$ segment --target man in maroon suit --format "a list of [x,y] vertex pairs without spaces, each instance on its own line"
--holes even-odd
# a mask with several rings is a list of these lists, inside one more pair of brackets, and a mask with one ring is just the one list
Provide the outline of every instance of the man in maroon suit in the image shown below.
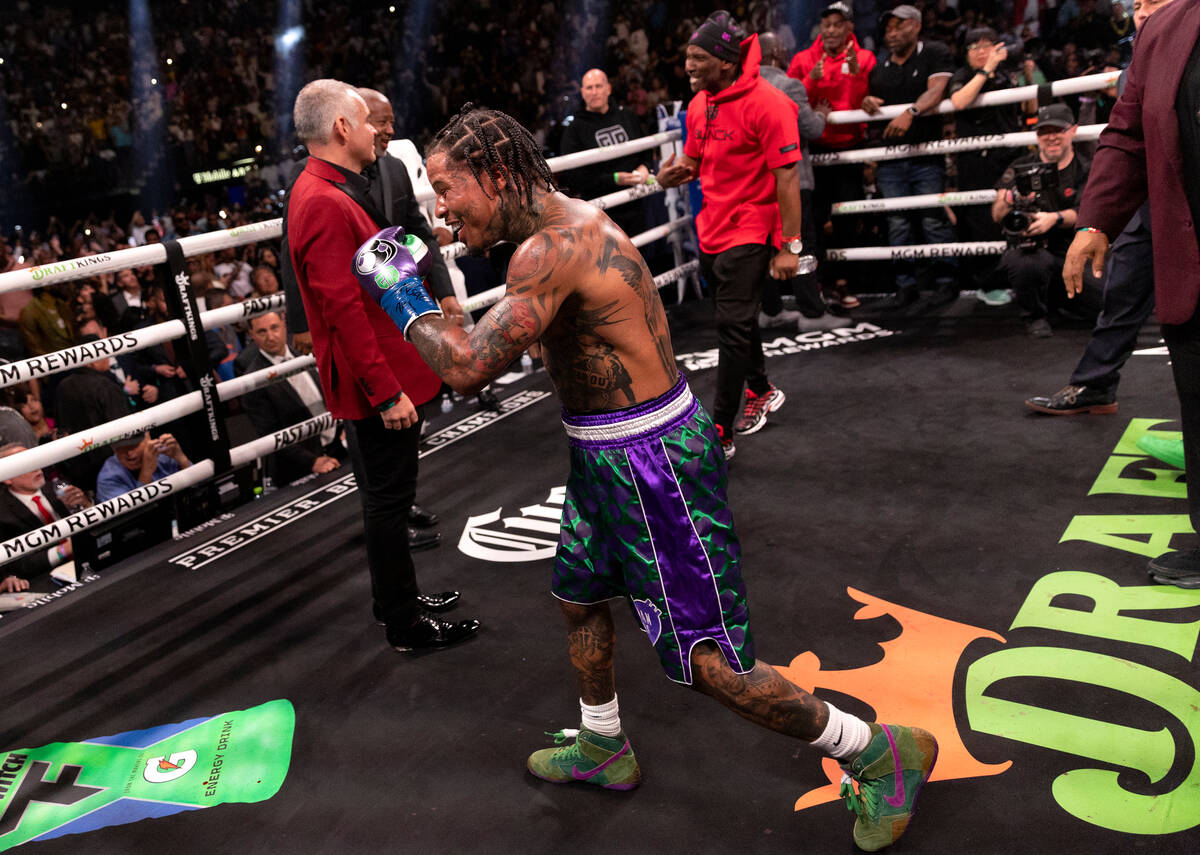
[[479,626],[478,620],[446,621],[433,614],[451,608],[460,597],[455,590],[428,596],[420,595],[405,533],[416,487],[421,416],[417,408],[437,394],[441,382],[378,306],[365,296],[352,273],[352,261],[359,246],[384,225],[373,218],[367,180],[358,173],[375,159],[374,136],[366,103],[348,84],[326,78],[309,83],[298,94],[294,108],[295,131],[311,154],[291,193],[287,231],[288,246],[308,320],[323,394],[331,415],[346,421],[352,462],[362,504],[375,617],[386,625],[389,644],[401,650],[447,646],[474,636]]
[[[1152,17],[1138,35],[1124,92],[1113,109],[1108,126],[1101,136],[1077,220],[1077,234],[1063,267],[1067,293],[1073,297],[1082,287],[1082,271],[1089,261],[1099,276],[1110,238],[1116,237],[1140,205],[1149,198],[1154,248],[1156,310],[1170,354],[1180,404],[1186,468],[1193,477],[1200,473],[1200,313],[1196,312],[1200,289],[1200,19],[1200,1],[1178,0]],[[1200,548],[1162,554],[1150,562],[1150,574],[1157,582],[1191,588],[1200,588]],[[1193,480],[1187,485],[1192,527],[1200,532],[1200,481]]]

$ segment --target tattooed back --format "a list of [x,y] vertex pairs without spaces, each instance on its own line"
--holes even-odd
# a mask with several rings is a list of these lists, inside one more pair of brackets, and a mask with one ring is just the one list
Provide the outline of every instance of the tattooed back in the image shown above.
[[538,317],[542,358],[565,408],[573,412],[612,411],[649,400],[668,391],[678,377],[665,311],[649,270],[636,247],[606,215],[589,204],[554,192],[544,199],[539,230],[521,244],[510,263],[505,308],[519,324],[520,314],[532,313]]

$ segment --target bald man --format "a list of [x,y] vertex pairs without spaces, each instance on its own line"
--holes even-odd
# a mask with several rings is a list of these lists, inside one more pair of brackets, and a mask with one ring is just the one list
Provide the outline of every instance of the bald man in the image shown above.
[[[638,120],[630,111],[615,105],[612,101],[612,86],[606,73],[600,69],[591,69],[582,76],[581,88],[584,110],[578,111],[566,120],[560,148],[563,154],[611,146],[647,135]],[[648,153],[640,152],[571,170],[561,176],[563,185],[573,197],[589,200],[629,187],[647,183],[651,173],[643,160]],[[646,229],[646,223],[643,201],[636,200],[605,211],[630,237]]]

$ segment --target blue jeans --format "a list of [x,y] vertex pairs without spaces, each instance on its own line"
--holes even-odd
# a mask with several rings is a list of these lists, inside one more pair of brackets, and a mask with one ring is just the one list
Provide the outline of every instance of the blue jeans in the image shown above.
[[[939,158],[918,158],[882,162],[878,165],[876,179],[878,188],[883,198],[891,198],[944,192],[945,180],[944,161]],[[889,246],[901,246],[914,244],[912,224],[917,219],[920,224],[923,244],[954,242],[953,230],[941,207],[910,211],[904,211],[887,214]],[[915,288],[916,280],[911,265],[902,262],[896,264],[896,284],[899,289]],[[955,259],[938,259],[936,278],[939,284],[953,281],[956,264]]]

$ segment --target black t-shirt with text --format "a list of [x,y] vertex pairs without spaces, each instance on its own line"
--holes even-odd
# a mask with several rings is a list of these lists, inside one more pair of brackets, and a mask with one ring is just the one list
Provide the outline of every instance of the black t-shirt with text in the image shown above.
[[[942,74],[948,78],[954,73],[954,63],[946,46],[942,43],[921,41],[903,64],[896,63],[890,58],[874,66],[869,76],[869,94],[883,99],[885,105],[912,104],[928,87],[929,77]],[[903,137],[886,139],[887,144],[908,144],[942,139],[944,120],[941,115],[917,117]],[[887,123],[875,122],[873,129],[881,133]]]

